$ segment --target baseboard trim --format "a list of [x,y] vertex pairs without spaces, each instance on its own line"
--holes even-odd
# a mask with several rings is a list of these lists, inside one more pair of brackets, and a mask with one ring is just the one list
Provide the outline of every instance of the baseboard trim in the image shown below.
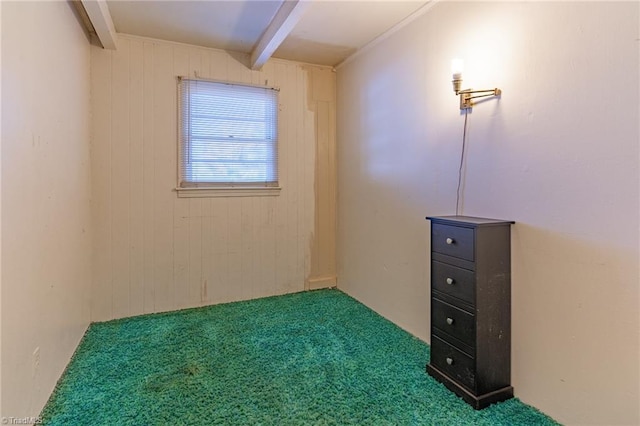
[[326,288],[336,287],[337,283],[337,276],[325,276],[323,277],[317,277],[308,279],[306,284],[307,290],[314,290]]

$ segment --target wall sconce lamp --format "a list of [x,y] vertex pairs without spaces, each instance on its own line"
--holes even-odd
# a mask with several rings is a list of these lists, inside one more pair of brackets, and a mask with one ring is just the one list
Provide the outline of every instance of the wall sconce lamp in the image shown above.
[[480,90],[465,89],[461,90],[463,63],[463,61],[459,59],[454,59],[452,62],[452,67],[453,79],[452,81],[455,94],[460,96],[460,110],[464,110],[471,109],[474,104],[473,99],[494,96],[498,97],[501,96],[501,89],[497,88]]

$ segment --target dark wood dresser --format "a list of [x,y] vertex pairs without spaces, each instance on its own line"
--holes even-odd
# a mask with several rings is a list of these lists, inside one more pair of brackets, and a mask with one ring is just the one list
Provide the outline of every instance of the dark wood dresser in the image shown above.
[[427,372],[475,408],[480,410],[491,404],[513,397],[513,389],[510,383],[511,307],[510,226],[515,222],[491,219],[462,216],[427,217],[431,222],[431,351],[430,362],[426,367]]

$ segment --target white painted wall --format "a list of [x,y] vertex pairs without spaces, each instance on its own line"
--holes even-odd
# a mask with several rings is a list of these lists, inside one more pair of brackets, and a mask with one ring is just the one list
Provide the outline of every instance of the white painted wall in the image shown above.
[[89,285],[91,278],[90,154],[89,131],[90,61],[89,44],[68,2],[2,2],[2,319],[2,415],[20,418],[38,416],[89,323]]
[[466,60],[465,87],[503,89],[502,99],[489,101],[475,107],[469,117],[468,149],[464,172],[463,214],[516,220],[512,240],[513,291],[512,380],[517,396],[566,424],[639,424],[639,195],[639,3],[587,2],[441,2],[410,24],[353,58],[338,70],[338,265],[339,287],[422,339],[428,340],[429,228],[425,215],[454,214],[463,120],[451,87],[450,59],[460,56]]
[[[327,67],[315,67],[288,61],[270,60],[260,72],[247,69],[248,55],[131,36],[120,35],[117,52],[91,47],[91,80],[92,98],[94,231],[91,318],[96,321],[162,311],[282,294],[335,283],[335,190],[316,180],[327,175],[317,173],[317,169],[335,167],[335,161],[323,160],[335,146],[335,74]],[[281,194],[275,197],[178,198],[174,189],[177,185],[177,76],[193,76],[195,71],[203,78],[276,86],[280,88],[279,138]],[[333,209],[332,221],[317,222],[316,209],[329,213]]]

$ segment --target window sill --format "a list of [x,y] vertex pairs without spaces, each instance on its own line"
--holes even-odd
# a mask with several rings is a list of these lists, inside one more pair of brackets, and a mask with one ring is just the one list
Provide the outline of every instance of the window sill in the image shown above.
[[179,198],[197,198],[220,197],[248,197],[271,196],[279,196],[282,187],[245,187],[230,187],[228,188],[177,188],[175,189]]

